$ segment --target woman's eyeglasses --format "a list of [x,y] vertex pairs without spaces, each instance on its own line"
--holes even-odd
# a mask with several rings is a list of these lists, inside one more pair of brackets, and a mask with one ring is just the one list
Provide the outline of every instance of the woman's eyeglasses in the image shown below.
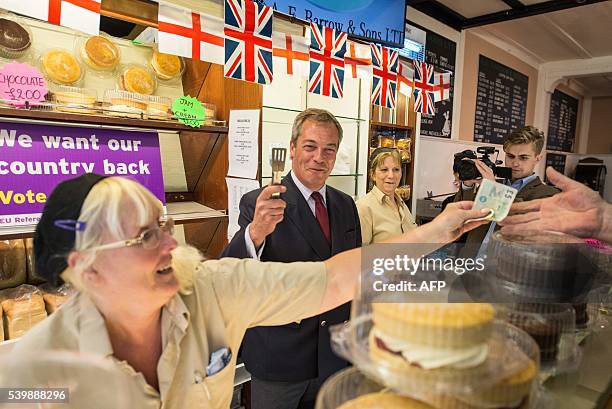
[[141,245],[144,249],[153,249],[159,247],[163,236],[163,232],[168,232],[171,236],[174,232],[174,221],[171,217],[164,221],[159,221],[158,226],[147,229],[141,233],[135,238],[110,243],[88,249],[97,251],[128,247]]

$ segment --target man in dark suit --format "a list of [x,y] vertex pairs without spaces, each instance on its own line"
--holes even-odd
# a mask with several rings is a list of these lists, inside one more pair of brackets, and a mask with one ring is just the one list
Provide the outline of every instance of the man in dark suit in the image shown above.
[[[340,252],[361,246],[361,232],[357,210],[353,198],[325,184],[334,166],[339,145],[342,138],[342,128],[332,113],[319,109],[307,109],[298,115],[294,121],[290,145],[291,171],[282,181],[283,187],[273,186],[252,191],[244,195],[240,202],[239,231],[224,250],[221,256],[242,258],[251,257],[266,261],[279,261],[284,262],[325,260]],[[331,351],[329,327],[349,320],[350,304],[346,304],[329,312],[284,326],[253,328],[247,331],[243,343],[242,355],[247,369],[252,374],[252,409],[298,409],[313,408],[319,387],[326,378],[348,364]],[[272,191],[283,191],[279,200],[271,197]]]

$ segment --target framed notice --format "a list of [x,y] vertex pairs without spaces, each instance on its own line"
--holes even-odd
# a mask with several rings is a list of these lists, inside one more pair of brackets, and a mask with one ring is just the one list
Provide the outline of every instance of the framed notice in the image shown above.
[[505,137],[512,131],[525,125],[526,108],[528,97],[528,76],[484,56],[480,54],[479,63],[474,132],[474,140],[478,142],[497,144],[502,144]]
[[[566,155],[562,154],[552,153],[546,153],[546,167],[550,166],[562,174],[566,173],[565,172],[566,160]],[[545,177],[545,182],[548,182],[547,177]]]
[[433,32],[426,31],[426,42],[425,61],[435,66],[436,71],[445,72],[451,72],[450,87],[450,95],[449,99],[438,102],[434,104],[435,110],[435,115],[431,116],[421,115],[420,135],[448,138],[451,138],[452,122],[452,112],[454,88],[454,79],[456,52],[456,43]]
[[567,152],[572,152],[575,142],[575,137],[577,122],[578,106],[579,100],[558,90],[555,90],[551,97],[548,131],[546,149],[551,150]]

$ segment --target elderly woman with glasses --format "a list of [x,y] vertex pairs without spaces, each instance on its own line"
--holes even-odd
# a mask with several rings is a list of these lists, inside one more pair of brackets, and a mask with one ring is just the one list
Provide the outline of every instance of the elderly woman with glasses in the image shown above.
[[363,245],[374,243],[379,243],[408,231],[416,227],[409,209],[402,199],[396,192],[402,176],[401,157],[399,151],[393,148],[377,148],[372,153],[370,159],[370,177],[373,183],[372,189],[362,198],[358,200],[356,204],[359,215],[361,228]]
[[[49,197],[35,234],[35,254],[39,271],[50,281],[71,283],[81,291],[57,311],[26,334],[15,346],[15,360],[36,351],[65,350],[106,359],[129,377],[130,408],[228,408],[231,400],[237,352],[246,329],[253,326],[286,324],[329,310],[352,299],[359,278],[361,250],[355,249],[335,256],[324,262],[264,263],[251,259],[203,260],[197,250],[187,246],[179,246],[172,236],[173,224],[171,219],[163,220],[162,204],[146,189],[130,179],[87,174],[61,183]],[[394,243],[445,243],[483,222],[466,222],[482,213],[471,209],[470,201],[453,204],[433,222],[395,238]],[[284,191],[284,186],[266,187],[267,194]],[[78,382],[98,382],[85,377]],[[52,365],[46,369],[52,373],[54,369]]]

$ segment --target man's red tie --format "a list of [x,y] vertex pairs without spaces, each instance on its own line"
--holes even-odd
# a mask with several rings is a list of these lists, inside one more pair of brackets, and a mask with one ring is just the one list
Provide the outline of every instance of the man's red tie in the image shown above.
[[320,226],[328,242],[331,243],[331,236],[329,224],[329,220],[328,213],[324,204],[323,199],[320,193],[316,191],[311,194],[311,196],[315,202],[315,215],[316,219]]

